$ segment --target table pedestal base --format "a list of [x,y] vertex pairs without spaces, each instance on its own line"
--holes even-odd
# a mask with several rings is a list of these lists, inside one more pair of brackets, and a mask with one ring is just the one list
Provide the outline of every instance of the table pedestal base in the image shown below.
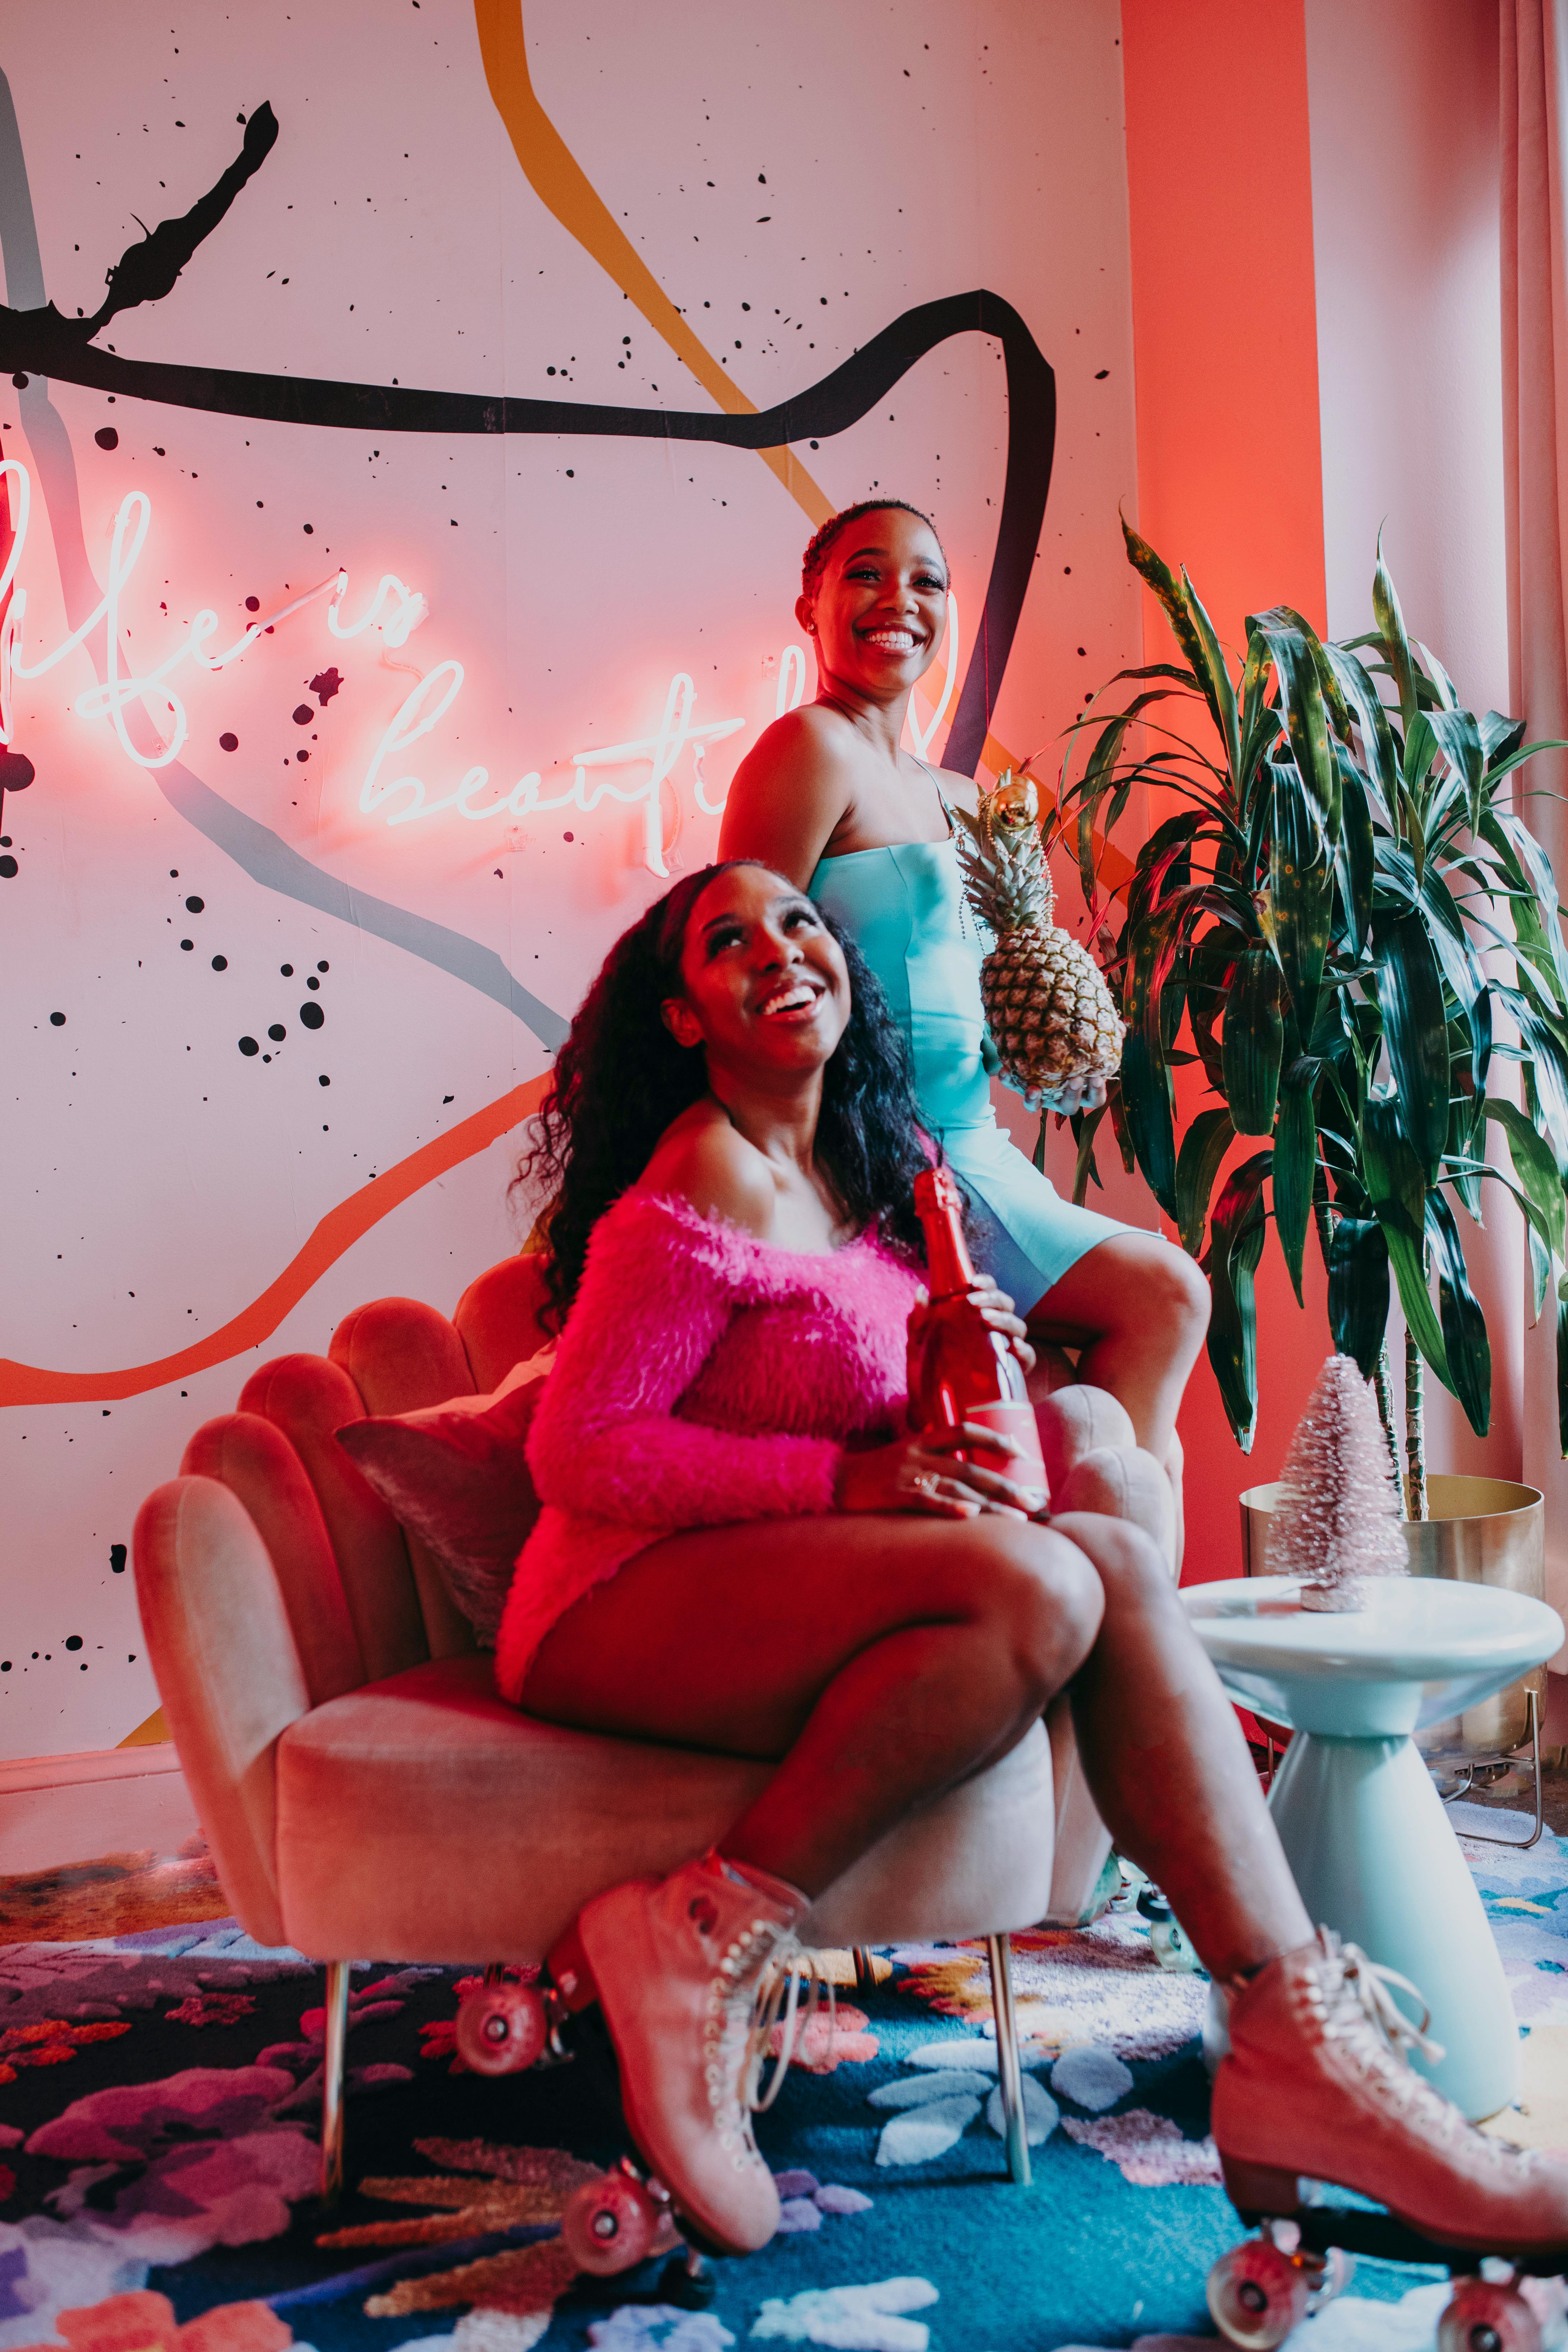
[[1275,1823],[1309,1915],[1418,1986],[1430,2010],[1430,2033],[1447,2053],[1438,2064],[1415,2063],[1472,2121],[1496,2114],[1517,2099],[1521,2081],[1518,2032],[1499,1955],[1476,1887],[1426,1767],[1409,1738],[1331,1738],[1298,1731],[1275,1778],[1269,1801]]

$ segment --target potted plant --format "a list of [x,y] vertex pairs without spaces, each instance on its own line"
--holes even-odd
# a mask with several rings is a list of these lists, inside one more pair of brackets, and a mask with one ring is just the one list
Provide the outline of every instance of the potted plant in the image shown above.
[[[1118,932],[1099,933],[1128,1031],[1121,1073],[1103,1110],[1077,1117],[1079,1200],[1094,1180],[1095,1129],[1110,1116],[1129,1170],[1136,1165],[1212,1283],[1209,1353],[1237,1442],[1250,1450],[1258,1401],[1254,1276],[1272,1222],[1299,1299],[1310,1227],[1327,1264],[1331,1343],[1373,1381],[1397,1471],[1386,1344],[1391,1269],[1406,1325],[1406,1516],[1427,1516],[1422,1363],[1458,1397],[1478,1434],[1489,1425],[1491,1369],[1485,1318],[1468,1279],[1459,1212],[1479,1223],[1486,1181],[1511,1195],[1527,1222],[1537,1317],[1551,1292],[1558,1318],[1559,1422],[1568,1451],[1568,963],[1550,860],[1511,803],[1515,774],[1538,751],[1517,721],[1465,709],[1442,663],[1407,635],[1379,541],[1369,636],[1325,645],[1300,614],[1285,605],[1247,616],[1246,658],[1233,670],[1194,586],[1123,523],[1129,558],[1167,614],[1179,658],[1117,674],[1135,692],[1075,724],[1057,792],[1056,826],[1075,835],[1091,924],[1101,918],[1093,836],[1110,837],[1141,782],[1159,819],[1136,856]],[[1524,1108],[1488,1086],[1503,1059],[1521,1066]],[[1485,1164],[1486,1121],[1506,1134],[1513,1174]],[[1237,1137],[1257,1142],[1249,1154],[1215,1182]],[[1184,1070],[1207,1081],[1201,1103]],[[1147,748],[1127,754],[1135,727]]]

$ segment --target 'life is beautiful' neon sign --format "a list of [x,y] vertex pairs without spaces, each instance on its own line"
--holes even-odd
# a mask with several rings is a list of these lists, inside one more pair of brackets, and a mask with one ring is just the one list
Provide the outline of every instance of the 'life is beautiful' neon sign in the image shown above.
[[[124,754],[139,768],[154,772],[176,760],[188,737],[188,712],[172,679],[187,662],[210,673],[226,668],[287,618],[325,597],[328,633],[343,642],[374,631],[387,646],[401,647],[429,614],[425,597],[391,572],[382,576],[363,613],[351,623],[342,618],[349,577],[342,570],[248,626],[227,646],[211,649],[221,625],[216,610],[199,610],[163,660],[140,672],[126,666],[120,606],[148,539],[153,502],[139,490],[122,499],[112,528],[108,582],[95,608],[53,648],[29,663],[23,651],[27,593],[18,576],[28,529],[31,492],[29,469],[17,459],[0,460],[0,513],[11,481],[16,483],[15,531],[0,576],[0,744],[12,740],[13,681],[40,678],[104,628],[103,676],[74,698],[77,716],[110,724]],[[683,671],[671,677],[661,716],[652,734],[571,752],[572,783],[546,795],[538,770],[481,801],[490,783],[488,768],[471,765],[444,794],[431,799],[423,778],[399,764],[413,744],[430,735],[463,690],[464,665],[447,657],[416,680],[382,735],[361,782],[358,808],[392,827],[444,814],[479,822],[503,816],[517,821],[570,806],[590,814],[605,797],[644,809],[644,859],[653,875],[667,877],[662,792],[683,751],[691,751],[693,800],[702,814],[717,815],[724,803],[710,798],[702,766],[706,750],[745,728],[742,717],[696,722],[694,680]],[[940,698],[924,724],[910,708],[909,728],[919,755],[925,758],[952,696],[958,667],[958,604],[950,591],[944,681]],[[791,644],[779,662],[774,717],[798,706],[805,693],[805,650]],[[126,716],[136,708],[153,722],[157,748],[132,740]],[[605,771],[645,771],[621,783]]]

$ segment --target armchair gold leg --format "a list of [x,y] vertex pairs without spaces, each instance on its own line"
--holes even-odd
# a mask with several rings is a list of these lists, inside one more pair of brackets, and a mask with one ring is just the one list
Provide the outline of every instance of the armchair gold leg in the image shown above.
[[991,1979],[998,2064],[998,2076],[1005,2126],[1005,2140],[1009,2175],[1016,2185],[1031,2186],[1032,2179],[1023,2095],[1008,1937],[1005,1934],[986,1937]]
[[327,1968],[321,2123],[321,2200],[324,2209],[335,2208],[343,2186],[343,2082],[351,1964],[333,1960]]

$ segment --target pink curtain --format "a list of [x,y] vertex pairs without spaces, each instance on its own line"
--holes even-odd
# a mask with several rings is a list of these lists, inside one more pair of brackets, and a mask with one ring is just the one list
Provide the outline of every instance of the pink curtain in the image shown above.
[[[1568,0],[1500,0],[1502,366],[1511,710],[1526,719],[1531,739],[1568,737],[1568,213],[1563,178],[1568,163]],[[1557,1424],[1554,1318],[1551,1299],[1537,1328],[1527,1332],[1523,1476],[1547,1495],[1547,1598],[1568,1615],[1568,1465],[1561,1458]],[[1520,810],[1548,847],[1560,888],[1568,893],[1568,807],[1553,800],[1529,798]],[[1555,753],[1531,763],[1522,790],[1568,793],[1568,754]],[[1552,1664],[1568,1670],[1567,1649]]]

